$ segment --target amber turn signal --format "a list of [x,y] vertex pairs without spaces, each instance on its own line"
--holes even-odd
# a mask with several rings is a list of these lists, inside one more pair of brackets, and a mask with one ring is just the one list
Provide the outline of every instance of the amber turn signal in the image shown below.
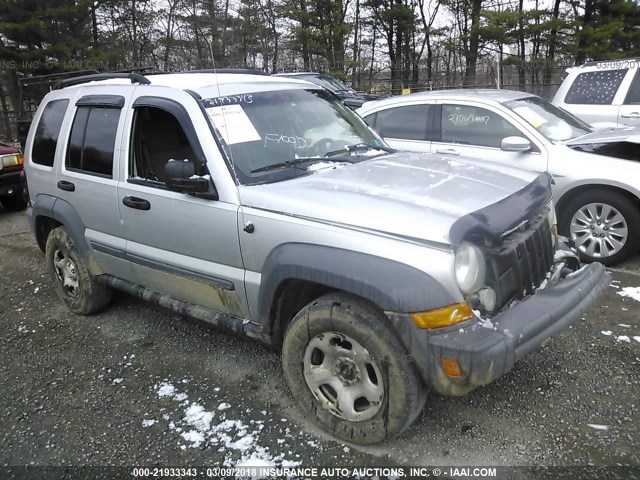
[[412,313],[410,316],[414,322],[419,328],[424,329],[441,328],[446,327],[460,323],[475,317],[474,313],[470,306],[466,303],[460,303],[429,311]]
[[454,359],[444,358],[440,358],[440,363],[445,374],[451,377],[460,377],[462,374],[462,372],[458,361]]

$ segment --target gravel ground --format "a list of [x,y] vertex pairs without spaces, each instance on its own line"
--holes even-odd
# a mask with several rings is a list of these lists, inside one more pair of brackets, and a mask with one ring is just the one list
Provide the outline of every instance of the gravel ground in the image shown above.
[[[0,465],[231,465],[253,458],[269,458],[278,464],[353,465],[640,465],[638,409],[640,405],[640,343],[632,337],[640,335],[640,302],[617,295],[621,287],[640,287],[640,256],[613,270],[614,282],[598,305],[570,329],[522,361],[503,378],[464,397],[448,398],[431,395],[420,418],[405,434],[379,446],[362,448],[337,442],[323,434],[300,415],[284,383],[278,355],[261,345],[223,333],[118,292],[108,309],[87,318],[68,313],[56,296],[46,270],[44,259],[28,229],[24,213],[5,213],[0,209],[0,315],[3,334],[0,338],[0,414],[4,424],[0,431]],[[616,337],[628,335],[629,343]]]

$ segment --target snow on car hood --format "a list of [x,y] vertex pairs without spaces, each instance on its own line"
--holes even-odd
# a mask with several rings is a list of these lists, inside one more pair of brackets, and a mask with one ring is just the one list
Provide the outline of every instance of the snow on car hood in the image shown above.
[[[503,200],[527,186],[537,178],[537,174],[472,160],[406,152],[400,152],[353,164],[333,164],[321,169],[315,169],[313,174],[271,184],[239,187],[242,205],[331,223],[373,230],[423,240],[451,244],[450,231],[453,224],[462,217]],[[503,214],[507,217],[506,225],[517,224],[525,212],[504,210]]]
[[626,142],[640,144],[640,127],[626,127],[622,128],[611,128],[597,131],[562,142],[566,145],[570,146],[574,145],[597,144],[607,143]]

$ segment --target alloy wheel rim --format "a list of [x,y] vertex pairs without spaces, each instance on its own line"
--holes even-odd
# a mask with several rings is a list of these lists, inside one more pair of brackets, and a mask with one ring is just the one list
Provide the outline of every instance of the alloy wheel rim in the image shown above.
[[576,247],[583,253],[591,257],[598,258],[610,257],[621,251],[628,239],[628,225],[623,215],[616,208],[604,203],[590,203],[577,210],[571,219],[570,230],[571,238],[576,243]]
[[324,332],[311,339],[306,348],[303,369],[305,380],[310,390],[323,407],[339,418],[355,422],[368,420],[374,417],[382,407],[385,393],[381,371],[373,356],[358,342],[349,336],[336,332]]
[[78,279],[77,268],[74,262],[59,249],[54,251],[53,261],[56,278],[60,283],[66,295],[72,299],[78,298],[79,292],[79,283]]

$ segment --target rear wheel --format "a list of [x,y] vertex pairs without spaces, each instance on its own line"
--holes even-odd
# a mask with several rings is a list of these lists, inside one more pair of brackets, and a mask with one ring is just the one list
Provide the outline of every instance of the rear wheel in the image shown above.
[[53,280],[57,294],[72,312],[82,315],[87,315],[96,311],[107,305],[111,299],[112,291],[110,287],[100,283],[90,274],[67,231],[61,226],[52,230],[47,238],[45,255],[46,255],[48,269]]
[[407,357],[404,348],[382,312],[369,303],[348,295],[333,293],[315,300],[301,310],[292,321],[286,332],[283,345],[283,366],[291,392],[306,413],[325,430],[338,438],[358,444],[370,444],[382,441],[407,429],[421,411],[426,397],[426,391],[419,376]]
[[574,241],[583,261],[588,262],[597,261],[609,266],[619,263],[637,251],[640,239],[640,213],[637,206],[628,198],[614,191],[606,190],[594,190],[580,193],[565,205],[560,216],[560,232]]

